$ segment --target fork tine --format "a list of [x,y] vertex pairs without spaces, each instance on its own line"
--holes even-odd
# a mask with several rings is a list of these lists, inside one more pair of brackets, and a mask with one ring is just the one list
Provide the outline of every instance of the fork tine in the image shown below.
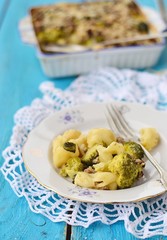
[[116,126],[114,119],[114,118],[111,111],[110,110],[109,106],[107,105],[106,104],[107,112],[105,114],[107,121],[109,125],[109,126],[113,131],[114,133],[115,131],[116,135],[119,135],[120,134],[117,127]]
[[122,117],[122,115],[117,107],[116,107],[113,103],[112,108],[114,112],[117,117],[117,119],[120,123],[120,125],[125,133],[126,133],[127,136],[131,138],[135,138],[133,137],[136,136],[136,133],[133,128],[129,126],[131,125],[129,125],[124,117],[123,115]]
[[114,127],[116,130],[117,135],[120,136],[120,135],[125,138],[129,138],[129,136],[125,130],[120,120],[120,118],[116,112],[114,110],[112,105],[108,105],[107,108],[109,116],[110,116],[109,121],[113,123],[110,123],[110,127],[112,125],[114,125]]
[[108,115],[107,119],[110,127],[117,135],[117,136],[121,136],[120,135],[125,138],[130,137],[128,136],[127,136],[126,132],[123,127],[120,121],[117,116],[113,110],[112,106],[111,105],[107,105]]
[[105,107],[107,108],[109,117],[107,115],[107,118],[110,128],[117,133],[118,137],[120,135],[125,138],[131,140],[129,139],[134,139],[134,135],[135,137],[136,135],[136,133],[129,125],[125,119],[122,115],[117,107],[113,104],[110,104]]

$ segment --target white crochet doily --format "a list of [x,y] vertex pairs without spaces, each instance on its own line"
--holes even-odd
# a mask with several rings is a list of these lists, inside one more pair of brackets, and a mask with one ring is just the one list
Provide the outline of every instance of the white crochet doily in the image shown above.
[[156,75],[148,73],[142,73],[130,70],[120,70],[112,68],[105,68],[96,72],[80,77],[73,82],[69,88],[63,91],[54,87],[54,84],[50,82],[45,82],[41,84],[40,89],[43,94],[43,98],[34,100],[31,105],[24,107],[17,112],[14,117],[15,124],[9,147],[4,150],[3,155],[5,160],[1,170],[7,180],[10,184],[17,196],[21,197],[25,197],[32,211],[46,216],[52,221],[57,222],[64,221],[72,225],[78,225],[88,227],[92,222],[99,221],[106,224],[112,224],[123,219],[126,230],[138,238],[144,238],[160,234],[167,235],[167,194],[142,202],[122,204],[111,204],[107,205],[99,204],[82,203],[67,199],[56,194],[40,185],[35,178],[26,171],[22,158],[22,148],[30,131],[36,126],[45,118],[50,114],[65,107],[72,106],[85,102],[113,100],[137,102],[151,105],[162,110],[167,110],[167,75]]

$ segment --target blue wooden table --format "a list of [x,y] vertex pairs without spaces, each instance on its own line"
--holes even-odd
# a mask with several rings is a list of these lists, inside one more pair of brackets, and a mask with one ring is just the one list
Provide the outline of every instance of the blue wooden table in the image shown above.
[[[12,132],[13,122],[13,115],[18,109],[26,105],[29,105],[34,98],[41,96],[38,88],[41,82],[48,80],[54,82],[57,87],[64,89],[74,80],[75,77],[59,79],[49,79],[43,74],[36,56],[35,50],[32,46],[26,45],[21,41],[18,29],[18,24],[21,19],[26,16],[30,7],[41,4],[52,3],[56,1],[54,0],[1,0],[0,3],[0,151],[4,150],[9,144],[9,140]],[[80,240],[120,240],[122,239],[131,240],[137,239],[129,233],[127,233],[122,222],[118,222],[111,226],[105,225],[99,222],[91,225],[89,228],[77,227],[72,227],[71,232],[67,231],[68,228],[65,222],[59,223],[54,223],[42,215],[33,213],[30,209],[25,199],[17,197],[1,173],[0,174],[0,239],[7,240],[11,239],[14,240],[39,240],[46,239],[50,240],[54,239],[61,240],[67,239]],[[163,53],[159,61],[153,70],[158,70],[167,69],[167,48]],[[148,3],[154,8],[156,4],[152,1],[139,0],[141,4]],[[151,240],[165,240],[167,237],[161,236],[153,236]],[[1,166],[4,160],[0,156],[0,164]]]

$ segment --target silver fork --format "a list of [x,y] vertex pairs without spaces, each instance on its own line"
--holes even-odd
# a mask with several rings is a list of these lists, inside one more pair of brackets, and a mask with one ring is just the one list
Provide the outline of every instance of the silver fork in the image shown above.
[[132,128],[127,122],[120,112],[118,108],[113,104],[108,104],[110,105],[106,105],[107,111],[106,117],[109,125],[112,130],[119,136],[129,140],[137,142],[141,146],[144,151],[145,155],[147,158],[157,170],[159,172],[160,176],[160,180],[166,191],[167,189],[167,172],[163,169],[149,152],[140,144],[139,139],[136,132]]

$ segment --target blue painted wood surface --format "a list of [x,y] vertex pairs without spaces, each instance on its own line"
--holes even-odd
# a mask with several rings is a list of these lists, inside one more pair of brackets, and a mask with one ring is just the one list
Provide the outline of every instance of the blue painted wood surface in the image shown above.
[[2,24],[6,14],[8,7],[10,4],[10,0],[1,0],[0,3],[0,28]]
[[[13,124],[13,115],[18,109],[26,105],[29,105],[34,98],[42,96],[41,95],[38,89],[40,83],[46,80],[54,82],[56,86],[64,89],[72,82],[74,78],[68,78],[49,80],[43,73],[36,57],[36,53],[34,48],[21,42],[21,41],[18,29],[18,23],[23,17],[27,15],[29,7],[36,5],[55,2],[55,0],[30,0],[26,1],[20,0],[16,0],[10,1],[6,0],[0,1],[0,16],[2,16],[2,23],[0,27],[0,140],[0,149],[1,151],[8,146]],[[8,240],[13,239],[17,240],[42,239],[46,239],[50,240],[54,239],[58,240],[62,240],[66,239],[66,223],[54,223],[42,215],[33,213],[30,209],[25,199],[17,197],[0,172],[0,239]],[[136,238],[126,231],[122,222],[120,222],[110,226],[99,223],[94,223],[89,228],[77,227],[72,227],[72,232],[71,239],[74,240],[119,240],[123,239],[128,240],[136,240]],[[167,48],[162,55],[158,63],[153,69],[158,70],[167,68]],[[151,240],[167,240],[167,237],[159,236],[151,237]],[[150,1],[139,0],[142,4],[145,2],[151,4]],[[4,160],[0,156],[0,164],[1,166]],[[6,11],[2,13],[2,9],[6,9]]]

